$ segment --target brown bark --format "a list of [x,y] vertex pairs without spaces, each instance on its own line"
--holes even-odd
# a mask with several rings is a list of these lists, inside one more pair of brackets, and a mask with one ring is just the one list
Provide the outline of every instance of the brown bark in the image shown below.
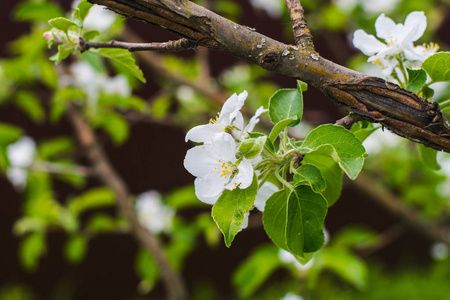
[[304,20],[302,8],[297,0],[285,0],[290,11],[297,45],[287,45],[263,35],[248,27],[237,24],[189,1],[183,0],[88,0],[93,3],[106,6],[123,15],[146,21],[164,28],[192,41],[197,45],[227,52],[272,71],[307,82],[323,92],[344,109],[359,115],[372,122],[378,122],[399,135],[424,144],[439,150],[450,152],[450,128],[444,121],[442,113],[437,104],[432,104],[420,97],[380,78],[370,77],[346,68],[321,57],[314,49],[311,36]]

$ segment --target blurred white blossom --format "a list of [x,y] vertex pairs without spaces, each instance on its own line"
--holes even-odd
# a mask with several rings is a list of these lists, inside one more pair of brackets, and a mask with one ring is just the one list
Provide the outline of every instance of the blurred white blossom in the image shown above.
[[265,10],[268,15],[272,18],[279,18],[281,15],[283,11],[284,7],[284,1],[280,0],[250,0],[250,2],[254,8]]
[[[84,21],[84,28],[87,30],[96,30],[100,32],[104,32],[109,29],[116,19],[118,15],[112,11],[106,10],[103,6],[95,5],[90,8],[89,12]],[[72,4],[72,8],[77,7],[81,0],[75,0]]]
[[167,206],[162,203],[161,196],[158,192],[154,191],[148,191],[138,196],[136,202],[136,210],[138,218],[142,225],[154,234],[158,234],[162,232],[166,232],[170,230],[175,212],[171,207]]
[[346,13],[351,13],[356,7],[358,4],[366,13],[370,14],[389,13],[395,9],[398,4],[400,0],[333,0],[337,7],[342,11]]
[[436,260],[443,260],[449,257],[450,252],[448,246],[445,244],[441,242],[437,243],[435,243],[431,246],[430,251],[431,257]]
[[126,78],[122,75],[117,75],[113,77],[110,77],[103,73],[99,73],[89,64],[83,61],[79,61],[74,63],[69,67],[70,75],[66,75],[60,79],[61,85],[70,86],[74,86],[82,88],[86,93],[89,99],[96,100],[102,92],[106,94],[124,96],[129,96],[131,93],[131,89]]
[[36,149],[36,145],[33,139],[29,137],[25,136],[19,140],[15,143],[8,146],[7,150],[7,154],[10,164],[7,170],[7,177],[13,184],[16,188],[21,189],[25,186],[27,176],[27,172],[26,168],[30,167],[33,162]]
[[291,292],[288,292],[285,296],[280,299],[281,300],[303,300],[303,297],[302,297]]
[[263,212],[266,202],[275,192],[279,191],[279,188],[274,184],[270,182],[265,182],[259,189],[256,196],[255,200],[254,205],[259,211]]
[[378,153],[382,150],[386,148],[391,148],[398,146],[402,142],[402,138],[392,133],[388,130],[384,130],[378,129],[371,134],[363,143],[363,145],[369,155],[373,155]]

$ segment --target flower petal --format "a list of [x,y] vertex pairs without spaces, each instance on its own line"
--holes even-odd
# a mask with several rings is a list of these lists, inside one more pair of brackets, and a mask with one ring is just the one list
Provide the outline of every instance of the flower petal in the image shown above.
[[214,135],[215,134],[220,132],[223,131],[221,126],[218,124],[213,124],[209,124],[201,125],[193,127],[186,135],[185,139],[186,143],[189,139],[190,140],[197,143],[204,142],[202,143],[210,142]]
[[220,177],[219,174],[211,173],[203,177],[199,177],[195,179],[194,183],[195,187],[195,192],[198,198],[202,201],[202,199],[207,199],[211,200],[216,197],[218,198],[222,193],[225,187],[225,185],[228,179],[224,177]]
[[265,182],[260,188],[257,193],[255,200],[254,205],[259,211],[263,212],[266,202],[275,192],[279,191],[279,188],[274,184],[270,182]]
[[427,26],[427,19],[423,11],[416,11],[411,13],[407,16],[407,17],[404,23],[406,30],[410,33],[408,37],[408,42],[413,42],[417,40],[423,35],[425,30]]
[[391,37],[392,37],[394,32],[396,28],[396,24],[393,20],[388,17],[386,17],[383,12],[377,19],[375,23],[375,27],[377,35],[377,37],[387,40]]
[[235,94],[234,94],[225,102],[219,115],[219,119],[218,120],[219,124],[224,125],[222,126],[227,126],[231,125],[232,120],[235,118],[242,107],[248,94],[245,90],[244,92],[239,95]]
[[207,175],[208,173],[213,172],[215,167],[220,166],[220,164],[217,157],[215,156],[210,144],[198,146],[192,148],[187,151],[184,161],[184,166],[188,172],[197,177],[202,177]]
[[366,55],[369,56],[374,55],[374,54],[387,48],[387,46],[381,42],[379,41],[372,35],[367,34],[364,30],[358,29],[360,30],[355,31],[353,38],[353,45]]
[[259,116],[263,113],[268,111],[268,109],[264,109],[262,105],[261,107],[259,107],[255,113],[255,114],[250,120],[247,126],[245,127],[244,132],[245,133],[252,132],[255,126],[255,125],[259,123]]
[[245,159],[243,159],[238,166],[238,172],[233,178],[225,187],[227,189],[232,190],[237,187],[241,188],[239,189],[244,189],[248,188],[251,184],[253,180],[253,167],[249,160]]

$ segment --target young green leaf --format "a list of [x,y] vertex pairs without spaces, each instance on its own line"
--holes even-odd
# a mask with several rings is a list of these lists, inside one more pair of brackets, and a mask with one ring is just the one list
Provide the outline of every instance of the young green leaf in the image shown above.
[[263,219],[264,228],[266,232],[275,245],[281,249],[288,250],[286,243],[286,236],[287,206],[287,202],[289,194],[289,190],[285,187],[284,189],[274,193],[266,202],[266,204],[264,208]]
[[238,267],[234,273],[232,280],[234,285],[242,298],[246,298],[254,294],[257,290],[282,263],[278,257],[279,249],[271,245],[266,245],[261,247],[260,247],[255,251],[240,265]]
[[112,112],[104,112],[98,120],[101,123],[97,124],[99,126],[108,133],[112,140],[116,145],[119,145],[126,141],[129,135],[129,125],[127,121],[121,116],[116,113]]
[[278,136],[282,130],[297,120],[297,118],[295,115],[294,118],[289,118],[282,120],[275,124],[270,133],[269,136],[270,141],[273,143]]
[[332,157],[352,180],[355,179],[361,170],[364,162],[365,150],[360,140],[359,140],[350,132],[343,127],[330,124],[325,125],[321,125],[310,132],[298,150],[299,153],[305,154],[314,152],[323,155]]
[[91,40],[100,35],[100,32],[96,30],[90,30],[92,31],[88,31],[83,34],[83,39],[87,40]]
[[423,86],[426,82],[427,78],[427,76],[426,72],[422,69],[416,70],[412,70],[408,68],[407,67],[408,77],[408,83],[406,87],[406,89],[414,93],[417,93]]
[[160,275],[158,268],[154,259],[150,253],[144,248],[140,248],[136,254],[135,263],[135,269],[138,276],[148,285],[148,289],[151,290],[158,280]]
[[375,131],[379,128],[381,128],[379,126],[375,127],[372,123],[365,124],[366,121],[361,121],[354,124],[351,129],[350,132],[354,134],[356,138],[357,138],[362,142]]
[[450,81],[450,52],[439,52],[426,59],[422,65],[422,67],[429,75],[433,82],[446,81]]
[[240,145],[238,151],[238,156],[244,157],[248,159],[253,159],[259,156],[263,150],[267,137],[268,136],[260,136],[262,137],[254,138],[248,138],[243,140]]
[[85,21],[84,20],[89,12],[90,8],[94,5],[84,0],[78,4],[77,8],[79,11],[79,16],[81,21]]
[[30,92],[26,91],[19,91],[16,95],[15,103],[19,109],[20,109],[36,122],[42,122],[45,118],[45,112],[41,103],[38,97],[34,94]]
[[49,25],[68,34],[68,30],[72,27],[78,27],[78,25],[72,21],[66,18],[60,17],[56,18],[55,18],[48,21]]
[[438,162],[437,161],[437,151],[431,148],[425,146],[421,144],[419,144],[420,156],[425,165],[434,170],[440,170],[441,168]]
[[88,241],[87,240],[84,236],[79,234],[75,234],[70,237],[66,243],[65,246],[64,252],[66,260],[70,263],[75,264],[79,264],[84,258],[86,254],[87,250]]
[[88,210],[106,207],[110,206],[115,204],[115,195],[110,189],[106,188],[95,188],[88,191],[71,200],[68,205],[69,211],[75,215],[79,215],[79,214]]
[[91,47],[88,51],[102,56],[110,59],[114,62],[125,68],[131,72],[134,76],[144,83],[146,82],[142,72],[138,66],[137,66],[135,61],[131,53],[125,49],[104,48],[98,49],[92,49]]
[[321,174],[320,170],[315,166],[311,164],[303,164],[294,171],[294,184],[297,185],[305,183],[309,185],[315,193],[320,193],[324,191],[326,187],[326,183]]
[[5,123],[0,123],[0,146],[6,146],[17,141],[21,137],[22,133],[21,129],[15,126]]
[[325,190],[321,193],[327,201],[329,206],[335,203],[338,199],[341,193],[343,180],[343,172],[339,165],[330,157],[314,153],[312,153],[305,156],[302,162],[304,164],[312,164],[320,170],[322,176],[326,182],[326,186]]
[[258,188],[258,184],[256,175],[254,175],[253,181],[249,188],[241,190],[239,187],[231,191],[229,190],[225,190],[212,208],[212,215],[217,225],[222,232],[223,233],[226,246],[229,247],[235,236],[240,230],[245,217],[245,213],[249,212],[253,205]]
[[22,2],[16,7],[14,11],[14,15],[15,19],[20,21],[35,22],[47,22],[48,20],[56,18],[64,15],[64,12],[55,4],[51,2],[37,1],[25,1],[27,2]]
[[73,49],[74,48],[66,48],[62,45],[58,45],[58,52],[54,55],[49,58],[52,62],[53,61],[58,64],[59,63],[66,58],[72,53]]
[[302,94],[296,89],[281,89],[276,92],[269,100],[269,116],[272,122],[275,124],[285,119],[292,118],[297,118],[297,120],[288,125],[292,127],[300,123],[302,117],[303,111],[303,98]]
[[21,242],[19,250],[19,255],[20,261],[22,265],[26,270],[31,272],[35,271],[38,265],[38,260],[44,253],[46,249],[45,238],[44,234],[40,232],[34,232],[24,238]]

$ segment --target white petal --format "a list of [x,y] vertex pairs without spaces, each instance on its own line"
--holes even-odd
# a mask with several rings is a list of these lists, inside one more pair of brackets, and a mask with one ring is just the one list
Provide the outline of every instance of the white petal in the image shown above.
[[225,102],[219,115],[218,123],[222,125],[222,126],[226,126],[231,125],[232,120],[235,118],[242,107],[244,103],[247,96],[247,92],[245,91],[239,95],[235,94],[234,94]]
[[11,166],[15,167],[26,168],[31,165],[33,161],[36,148],[36,145],[33,139],[27,136],[25,136],[16,142],[12,144],[7,147],[7,153]]
[[423,61],[427,58],[426,55],[426,48],[422,46],[418,47],[414,47],[411,43],[409,46],[410,47],[405,47],[404,51],[405,57],[407,60],[412,61]]
[[409,38],[408,41],[413,42],[419,39],[423,34],[427,26],[427,20],[425,15],[423,11],[417,11],[410,13],[407,17],[404,24],[407,31],[413,33]]
[[375,27],[377,35],[377,37],[381,38],[385,40],[392,36],[394,32],[396,27],[396,23],[391,19],[387,17],[386,17],[383,12],[377,19],[375,23]]
[[218,158],[212,154],[214,154],[209,143],[205,145],[197,146],[192,148],[187,151],[184,161],[184,166],[188,172],[197,177],[202,177],[207,175],[208,173],[213,172],[215,167],[220,167],[220,163]]
[[231,182],[224,187],[228,189],[232,190],[237,187],[241,189],[245,189],[250,186],[253,180],[253,167],[249,160],[245,159],[243,159],[240,163],[238,167],[238,172],[231,181]]
[[263,113],[268,111],[268,109],[264,109],[261,105],[261,107],[259,107],[255,113],[255,114],[250,120],[248,124],[244,130],[244,133],[250,132],[254,130],[255,125],[259,123],[259,116]]
[[213,124],[209,124],[201,125],[193,127],[186,135],[185,139],[186,143],[189,140],[199,143],[201,142],[205,143],[206,142],[210,142],[214,134],[221,132],[222,130],[221,126],[218,124]]
[[374,55],[374,54],[387,48],[387,46],[381,42],[379,41],[372,35],[367,34],[364,30],[358,29],[360,30],[355,31],[353,38],[353,45],[366,55],[369,56]]
[[224,132],[220,132],[222,133],[215,134],[211,142],[211,154],[218,158],[222,161],[227,161],[236,162],[236,142],[230,134]]
[[244,213],[244,219],[242,224],[241,227],[238,232],[242,231],[242,230],[247,228],[248,227],[249,219],[249,212],[245,212],[247,213]]
[[269,198],[276,192],[280,190],[277,186],[270,182],[265,182],[258,191],[255,200],[254,205],[259,211],[263,212],[264,210],[265,204],[268,198]]
[[195,192],[197,196],[200,200],[207,198],[219,197],[223,191],[226,183],[228,179],[224,177],[220,177],[219,174],[209,174],[204,177],[200,177],[195,179],[194,183],[195,187]]

